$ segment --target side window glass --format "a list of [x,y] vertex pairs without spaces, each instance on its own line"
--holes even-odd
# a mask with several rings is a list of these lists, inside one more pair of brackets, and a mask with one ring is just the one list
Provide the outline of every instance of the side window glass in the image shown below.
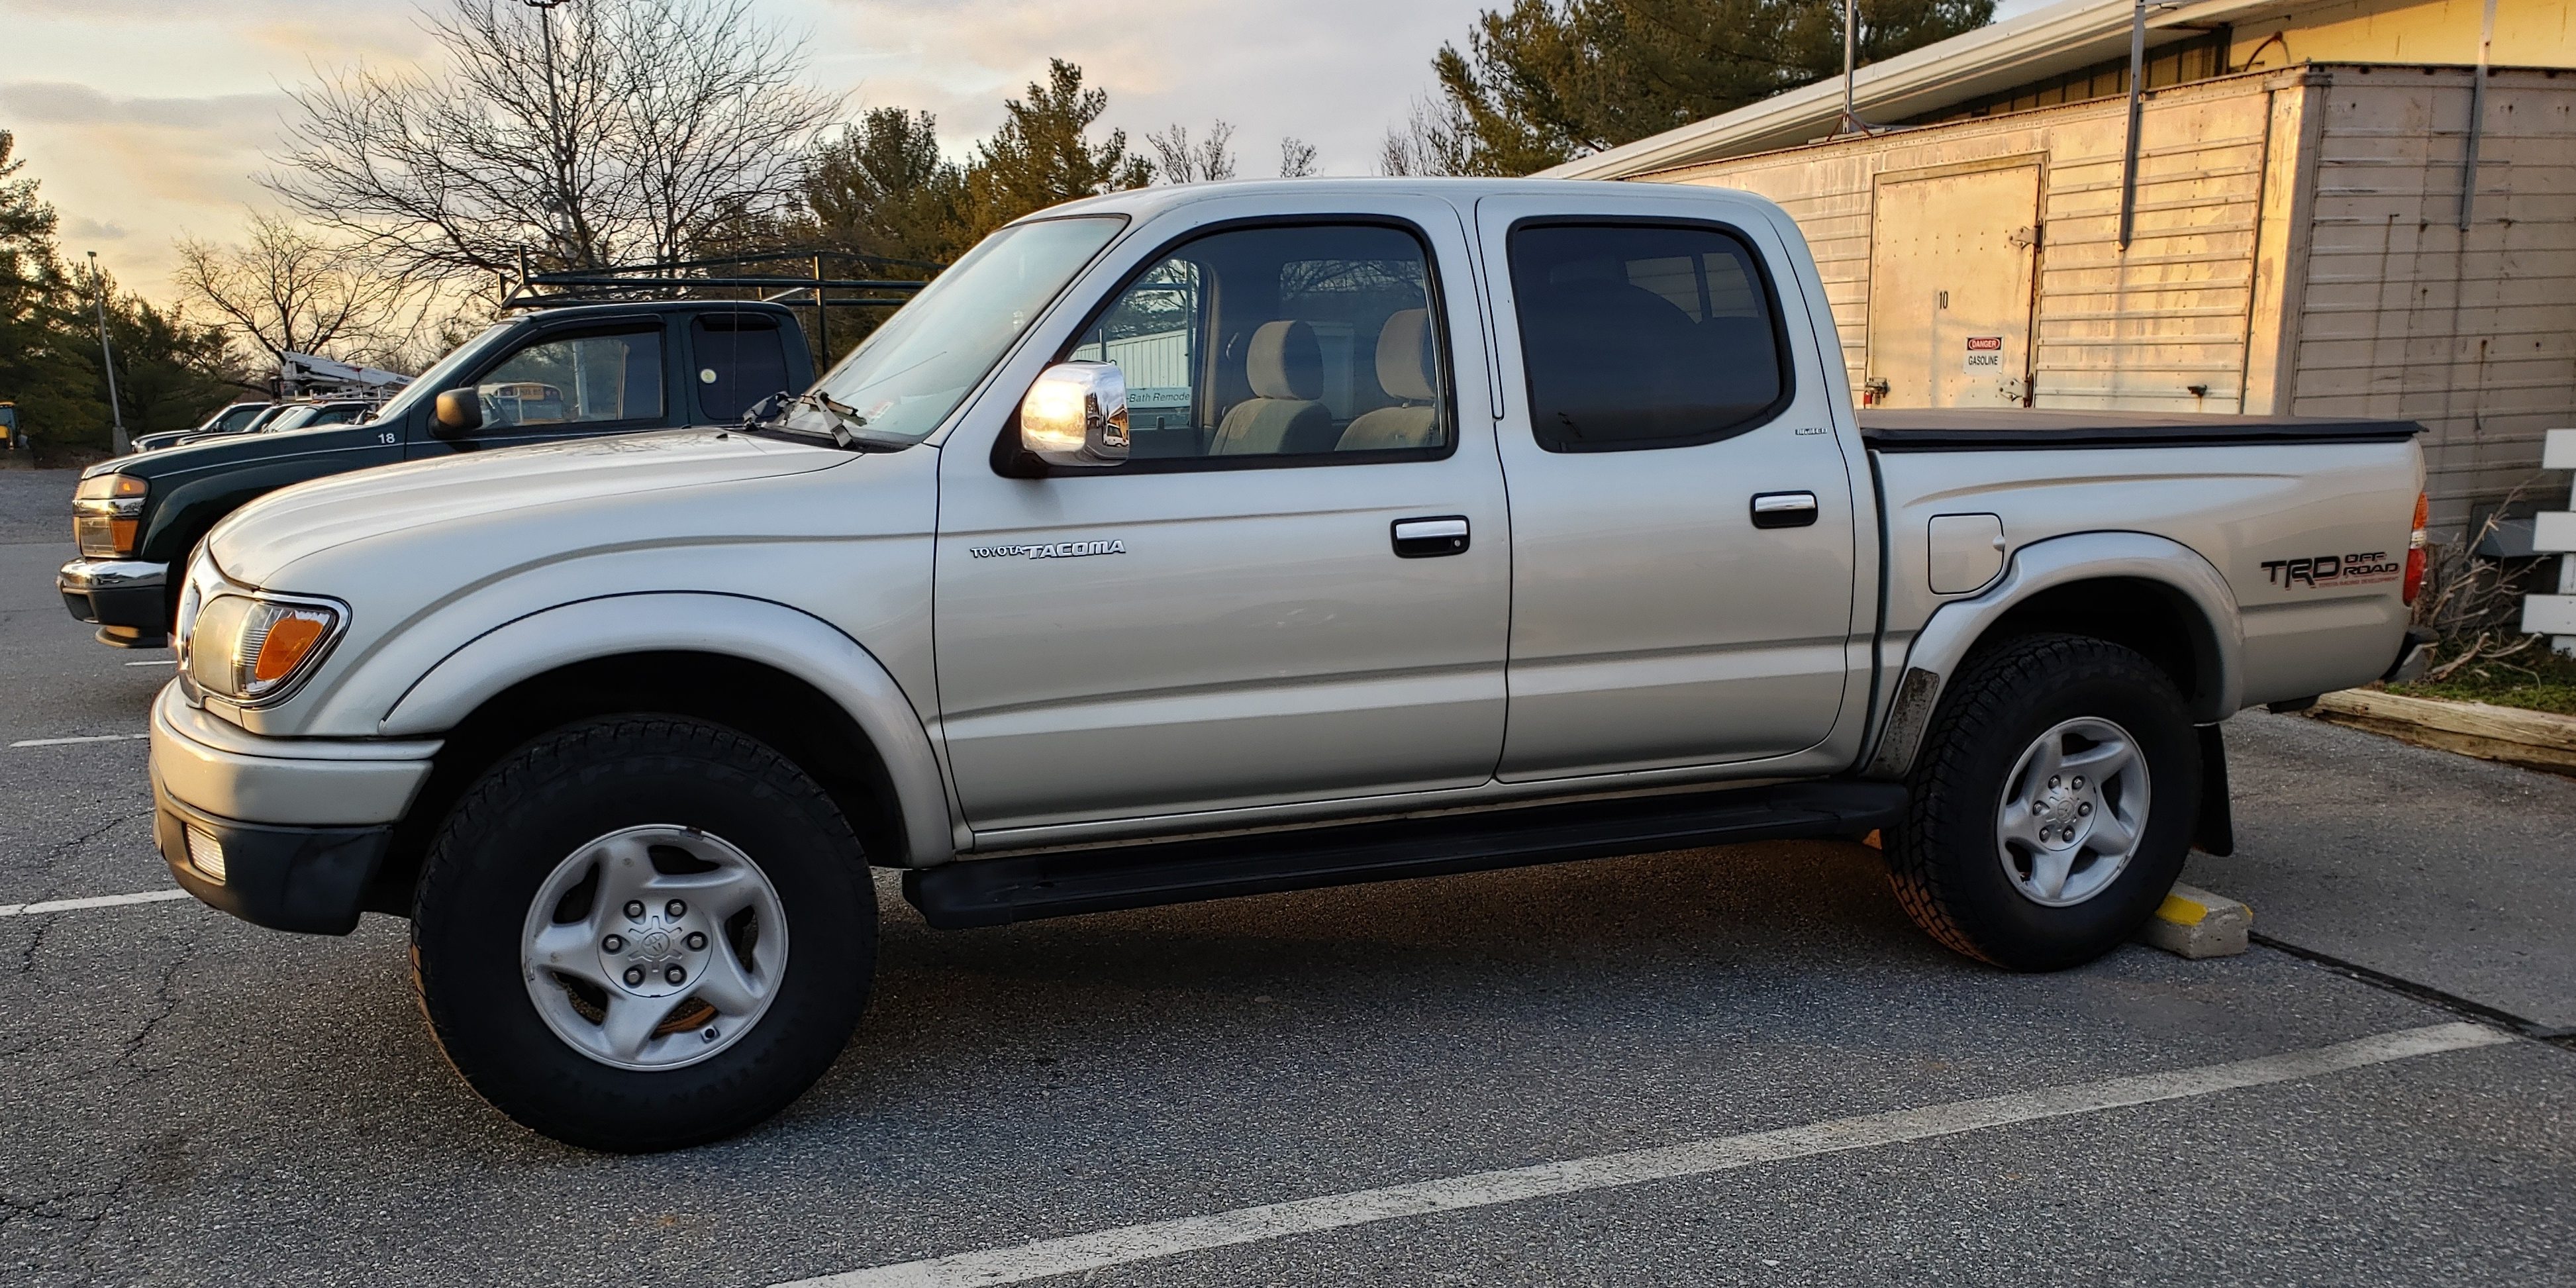
[[1206,441],[1197,414],[1197,369],[1205,323],[1200,265],[1191,260],[1170,257],[1154,265],[1127,286],[1100,319],[1067,353],[1071,360],[1116,363],[1127,388],[1132,458],[1203,456]]
[[1117,363],[1128,389],[1133,460],[1196,459],[1213,464],[1277,458],[1365,459],[1367,454],[1439,452],[1450,446],[1446,370],[1431,306],[1428,254],[1416,236],[1394,228],[1356,225],[1304,225],[1225,231],[1187,242],[1131,279],[1063,358]]
[[1718,229],[1670,226],[1536,226],[1515,229],[1509,238],[1509,259],[1528,382],[1533,434],[1546,450],[1574,452],[1669,447],[1709,442],[1754,428],[1777,412],[1788,387],[1774,321],[1776,311],[1748,245]]
[[774,394],[787,391],[788,380],[783,335],[774,317],[756,314],[702,314],[691,322],[691,352],[697,365],[693,380],[701,423],[718,424],[738,422],[748,406]]
[[663,413],[663,372],[658,329],[547,339],[522,348],[476,383],[486,427],[583,424],[660,419]]

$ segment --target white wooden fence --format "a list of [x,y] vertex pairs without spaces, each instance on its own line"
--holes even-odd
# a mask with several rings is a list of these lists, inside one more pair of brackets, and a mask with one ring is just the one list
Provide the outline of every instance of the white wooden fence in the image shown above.
[[[2535,516],[2534,552],[2561,554],[2557,594],[2531,594],[2526,597],[2522,626],[2524,632],[2552,635],[2552,648],[2560,654],[2576,655],[2576,488],[2571,488],[2570,510],[2542,512]],[[2545,469],[2576,470],[2576,429],[2554,429],[2547,432],[2543,460]]]

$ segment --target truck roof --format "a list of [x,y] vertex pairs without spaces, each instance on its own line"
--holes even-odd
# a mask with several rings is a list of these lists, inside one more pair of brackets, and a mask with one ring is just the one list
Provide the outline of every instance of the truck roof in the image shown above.
[[1143,217],[1193,202],[1225,198],[1348,196],[1407,194],[1436,196],[1465,206],[1487,196],[1531,196],[1561,198],[1592,192],[1629,199],[1645,196],[1668,197],[1766,209],[1777,208],[1765,197],[1739,189],[1694,185],[1648,185],[1600,180],[1403,176],[1318,177],[1289,179],[1247,179],[1157,186],[1119,191],[1050,207],[1023,218],[1035,220],[1080,213],[1122,213]]

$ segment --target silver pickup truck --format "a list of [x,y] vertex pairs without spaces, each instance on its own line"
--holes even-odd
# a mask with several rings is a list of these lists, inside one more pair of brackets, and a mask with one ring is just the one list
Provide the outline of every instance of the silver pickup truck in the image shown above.
[[798,1096],[844,1048],[870,991],[878,866],[940,928],[1761,838],[1881,836],[1896,893],[1931,936],[2003,969],[2083,964],[2135,933],[2196,845],[2224,853],[2230,835],[2218,721],[2383,677],[2421,651],[2406,608],[2421,574],[2421,462],[2412,424],[2059,413],[1853,411],[1839,333],[1796,225],[1763,199],[1701,188],[1549,182],[1302,180],[1129,192],[1046,210],[986,239],[801,397],[761,407],[744,425],[545,445],[374,469],[271,493],[217,527],[186,574],[177,676],[152,713],[158,841],[178,881],[204,901],[271,928],[345,934],[364,909],[409,916],[423,1010],[453,1064],[495,1105],[541,1132],[597,1149],[665,1149],[741,1130]]

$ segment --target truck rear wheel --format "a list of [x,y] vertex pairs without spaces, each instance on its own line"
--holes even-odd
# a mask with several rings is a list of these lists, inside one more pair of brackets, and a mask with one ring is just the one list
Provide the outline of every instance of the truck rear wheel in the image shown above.
[[2041,635],[2018,638],[1972,661],[1950,688],[1915,763],[1908,819],[1887,850],[1895,892],[1911,916],[1934,938],[1964,954],[2013,970],[2057,970],[2092,961],[2135,934],[2169,891],[2184,863],[2201,784],[2199,751],[2181,696],[2164,672],[2130,649],[2085,636]]
[[808,1089],[844,1047],[866,1002],[876,934],[875,891],[852,829],[819,785],[776,751],[722,726],[668,717],[629,717],[575,725],[538,739],[489,770],[461,799],[432,843],[416,895],[413,941],[415,988],[437,1042],[476,1091],[525,1126],[578,1147],[624,1152],[670,1149],[724,1137],[766,1119]]

